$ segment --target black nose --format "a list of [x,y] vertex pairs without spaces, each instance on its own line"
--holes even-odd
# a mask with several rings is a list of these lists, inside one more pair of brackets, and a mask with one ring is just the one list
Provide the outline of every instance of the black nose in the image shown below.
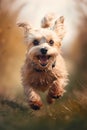
[[41,48],[41,50],[40,50],[42,54],[46,54],[47,53],[47,49],[45,48]]

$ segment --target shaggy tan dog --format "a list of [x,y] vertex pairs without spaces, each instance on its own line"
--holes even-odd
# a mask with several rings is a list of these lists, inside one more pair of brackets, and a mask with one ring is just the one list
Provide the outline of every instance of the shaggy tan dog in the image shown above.
[[44,91],[48,90],[47,98],[47,102],[50,103],[51,103],[56,99],[63,95],[63,94],[65,91],[64,89],[67,83],[67,73],[65,63],[61,55],[60,46],[61,48],[61,42],[64,36],[65,31],[64,30],[64,17],[62,16],[55,20],[55,22],[53,22],[53,15],[47,15],[43,18],[41,28],[37,29],[32,28],[29,24],[23,23],[18,23],[18,26],[24,28],[25,35],[25,39],[27,44],[27,48],[26,59],[24,65],[22,69],[22,79],[25,93],[27,100],[29,104],[32,109],[37,110],[42,106],[42,102],[38,92],[39,91],[46,92]]

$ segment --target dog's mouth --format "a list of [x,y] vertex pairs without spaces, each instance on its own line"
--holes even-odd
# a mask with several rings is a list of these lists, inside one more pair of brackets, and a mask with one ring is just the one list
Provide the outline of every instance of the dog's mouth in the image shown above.
[[37,57],[41,66],[46,66],[48,64],[48,60],[52,57],[49,55],[38,55]]

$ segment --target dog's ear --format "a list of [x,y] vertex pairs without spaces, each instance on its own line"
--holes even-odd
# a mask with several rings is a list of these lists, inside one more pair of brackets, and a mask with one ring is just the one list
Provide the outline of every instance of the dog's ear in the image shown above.
[[45,15],[41,21],[41,27],[43,28],[47,28],[52,26],[53,22],[53,21],[55,18],[55,14],[53,13],[49,13]]
[[56,20],[54,24],[53,29],[57,34],[62,41],[63,38],[65,33],[64,22],[64,17],[62,16],[60,17]]
[[32,28],[30,24],[26,23],[17,23],[18,27],[22,27],[23,28],[25,32],[27,32]]
[[28,38],[29,32],[32,28],[30,24],[24,23],[17,23],[18,28],[19,27],[22,27],[24,30],[24,41],[27,45],[28,43]]

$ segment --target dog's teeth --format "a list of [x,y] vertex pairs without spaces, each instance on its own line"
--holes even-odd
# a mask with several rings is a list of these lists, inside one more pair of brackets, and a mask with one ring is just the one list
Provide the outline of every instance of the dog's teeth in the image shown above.
[[40,59],[39,62],[40,63],[41,63]]

